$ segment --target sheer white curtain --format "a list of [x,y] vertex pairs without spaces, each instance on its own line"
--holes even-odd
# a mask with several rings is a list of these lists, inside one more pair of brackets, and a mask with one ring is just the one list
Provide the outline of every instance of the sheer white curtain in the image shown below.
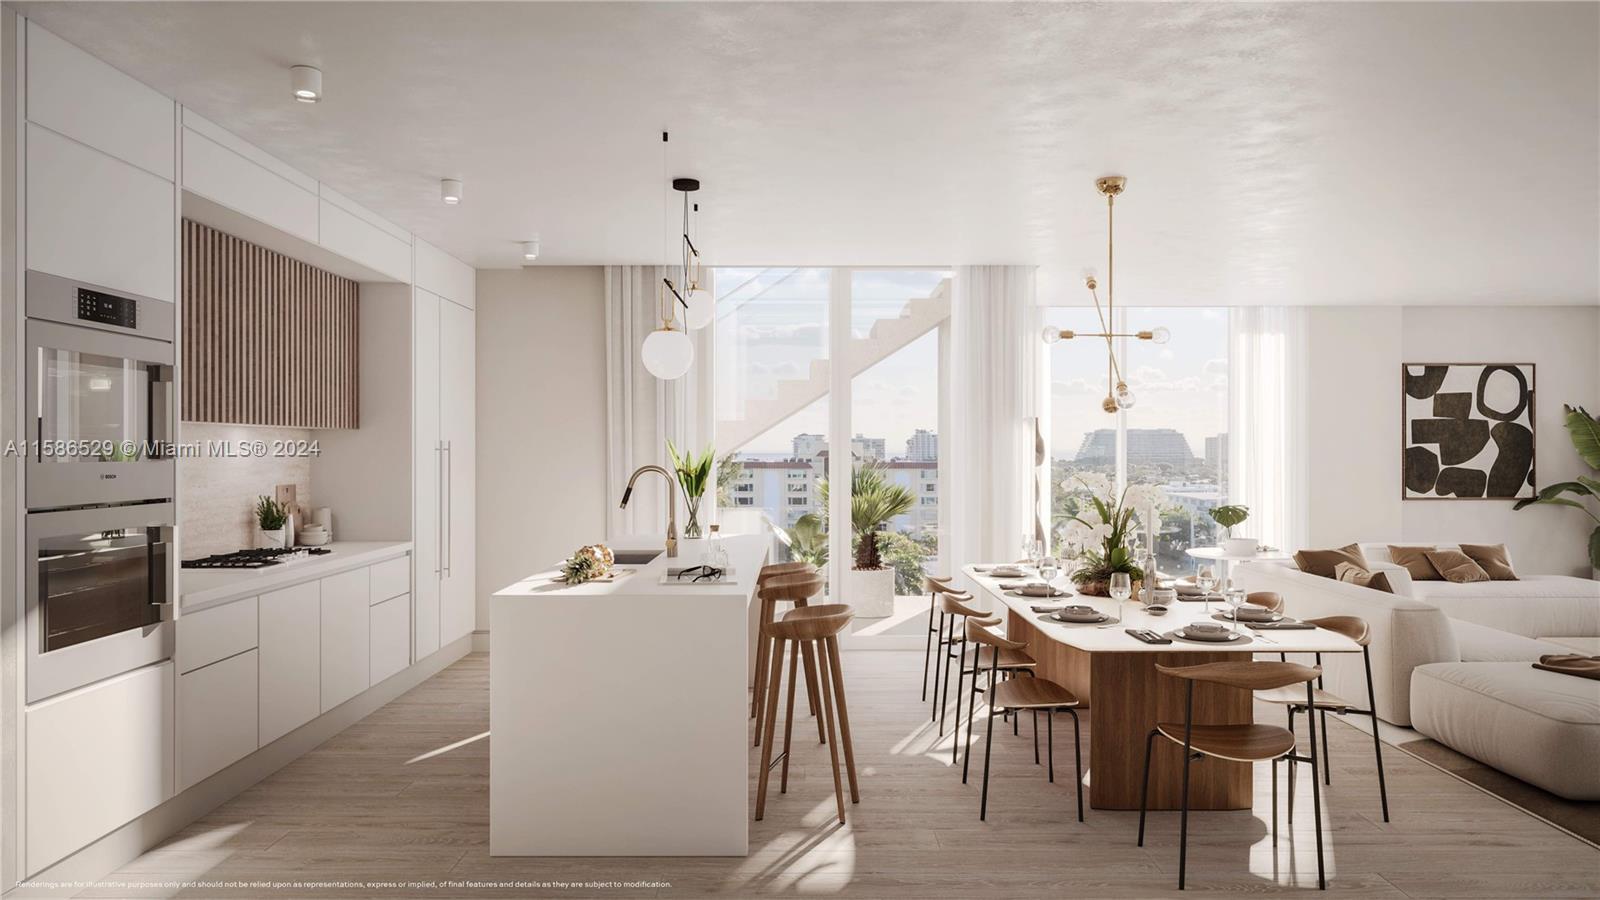
[[950,515],[953,555],[951,570],[970,563],[1014,560],[1021,553],[1021,541],[1033,528],[1034,433],[1031,418],[1039,414],[1041,361],[1044,345],[1039,336],[1042,314],[1035,304],[1035,269],[1031,266],[965,266],[956,268],[953,295],[950,380],[952,437],[948,443],[952,484]]
[[[688,332],[695,345],[695,361],[686,376],[673,381],[659,381],[644,368],[639,352],[643,341],[661,323],[657,289],[666,270],[656,266],[607,266],[606,271],[606,329],[608,426],[607,459],[608,539],[631,534],[664,533],[666,487],[657,475],[641,481],[626,511],[617,507],[629,476],[640,465],[655,464],[670,468],[665,442],[670,438],[682,449],[703,450],[714,438],[711,383],[714,366],[713,327]],[[702,503],[701,525],[709,524],[715,505],[714,497]],[[679,503],[680,533],[687,514]]]
[[1249,506],[1251,517],[1240,533],[1289,552],[1303,548],[1307,533],[1308,471],[1306,389],[1306,310],[1292,307],[1242,307],[1231,310],[1229,379],[1230,401],[1229,456],[1229,501]]

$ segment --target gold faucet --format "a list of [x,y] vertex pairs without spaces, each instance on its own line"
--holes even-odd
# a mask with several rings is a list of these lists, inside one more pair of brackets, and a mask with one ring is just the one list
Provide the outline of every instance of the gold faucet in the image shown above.
[[678,544],[676,522],[677,483],[672,473],[658,465],[645,465],[635,470],[630,477],[620,503],[620,508],[626,508],[632,493],[635,483],[640,476],[648,472],[654,472],[663,476],[668,484],[667,514],[668,520],[665,551],[668,558],[676,558],[678,554]]

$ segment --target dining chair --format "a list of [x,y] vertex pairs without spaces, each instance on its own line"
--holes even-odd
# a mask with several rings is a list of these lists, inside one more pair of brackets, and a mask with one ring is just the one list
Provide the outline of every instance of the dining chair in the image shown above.
[[1246,603],[1266,608],[1273,612],[1282,613],[1285,605],[1282,595],[1273,591],[1257,591],[1248,593],[1245,599]]
[[[1368,704],[1365,710],[1322,688],[1321,676],[1311,702],[1317,711],[1322,731],[1322,754],[1324,761],[1324,784],[1332,784],[1328,775],[1327,714],[1368,716],[1372,723],[1373,740],[1383,821],[1390,821],[1386,790],[1386,782],[1375,705],[1375,697],[1370,656],[1370,629],[1364,619],[1351,616],[1331,616],[1307,620],[1310,624],[1348,637],[1361,647],[1367,682]],[[1257,699],[1286,706],[1289,731],[1293,733],[1295,715],[1299,712],[1309,713],[1312,708],[1296,689],[1290,687],[1257,693]],[[1289,762],[1290,823],[1292,818],[1295,783],[1294,761]],[[1321,653],[1316,653],[1316,665],[1321,666]]]
[[1194,723],[1194,688],[1196,683],[1211,684],[1248,691],[1264,691],[1304,684],[1307,705],[1312,704],[1314,693],[1313,683],[1321,674],[1321,668],[1279,661],[1237,661],[1174,667],[1156,664],[1158,673],[1186,681],[1185,717],[1182,723],[1158,723],[1147,736],[1141,793],[1138,846],[1143,846],[1147,811],[1150,765],[1154,741],[1157,735],[1182,747],[1183,757],[1178,888],[1185,889],[1190,770],[1195,758],[1207,756],[1239,763],[1272,762],[1272,824],[1274,844],[1277,838],[1277,760],[1288,759],[1308,763],[1312,768],[1319,890],[1326,888],[1319,786],[1316,775],[1319,762],[1316,747],[1316,723],[1310,715],[1310,756],[1297,756],[1295,734],[1282,727],[1256,723],[1210,725]]
[[[952,765],[957,761],[958,753],[964,746],[960,738],[960,709],[963,696],[968,699],[969,714],[968,749],[970,753],[971,727],[970,723],[976,695],[982,691],[977,680],[984,669],[997,667],[1008,679],[1024,672],[1032,676],[1038,662],[1023,649],[1000,650],[984,645],[977,646],[972,653],[970,666],[963,641],[960,651],[953,726]],[[1004,624],[1004,617],[999,615],[990,616],[965,607],[965,621],[977,623],[987,629]],[[1037,716],[1035,712],[1033,737],[1035,764],[1039,763]],[[963,695],[964,681],[966,675],[972,675],[972,683]],[[1019,717],[1011,716],[1014,728],[1018,727]],[[964,769],[963,784],[968,779]],[[998,660],[992,659],[997,653]]]
[[[968,671],[965,666],[966,646],[966,632],[962,622],[974,618],[990,620],[991,614],[966,605],[972,601],[972,595],[964,592],[947,592],[940,595],[941,623],[947,623],[944,645],[947,649],[941,656],[944,663],[942,677],[935,685],[937,705],[938,733],[943,736],[945,712],[950,700],[948,677],[953,667],[963,675]],[[1031,658],[1022,654],[1008,657],[1001,666],[1010,675],[1013,669],[1030,667],[1036,664]],[[956,718],[958,727],[962,677],[958,677],[956,700]],[[955,748],[953,747],[952,763],[955,758]],[[997,620],[989,624],[998,624]]]
[[921,700],[927,702],[928,675],[935,637],[939,632],[935,625],[935,615],[940,594],[950,589],[951,576],[925,576],[925,587],[930,598],[927,627],[927,638],[925,645],[924,667]]
[[[1015,678],[999,683],[999,661],[1004,651],[1025,651],[1027,642],[1013,641],[999,636],[980,623],[978,617],[969,617],[965,619],[966,639],[993,651],[988,655],[988,685],[986,697],[988,704],[983,781],[980,809],[980,821],[986,821],[986,815],[994,719],[997,711],[1033,711],[1036,725],[1038,712],[1045,712],[1047,731],[1048,778],[1053,784],[1053,714],[1062,711],[1069,713],[1073,718],[1075,770],[1078,821],[1084,820],[1082,788],[1081,745],[1078,715],[1075,708],[1080,702],[1073,692],[1053,682],[1035,677]],[[969,738],[974,719],[969,711]],[[971,766],[969,751],[966,766]]]
[[[852,803],[859,803],[860,797],[837,636],[853,619],[853,608],[844,604],[828,604],[791,610],[780,621],[763,623],[762,631],[773,643],[768,682],[768,697],[764,705],[764,742],[754,819],[763,820],[772,766],[781,763],[780,793],[786,793],[791,752],[797,661],[803,661],[807,670],[815,672],[819,682],[822,713],[820,721],[826,725],[838,820],[843,825],[847,819],[841,779],[840,751],[842,747]],[[773,756],[783,664],[786,652],[789,656],[783,750],[776,761]]]
[[[758,579],[757,595],[761,603],[758,621],[761,627],[776,620],[776,605],[781,602],[791,602],[796,609],[805,608],[810,598],[819,594],[824,586],[824,578],[813,568],[808,569],[798,568],[769,575],[764,583]],[[759,746],[763,737],[760,725],[767,693],[768,668],[773,641],[763,630],[758,636],[756,681],[753,702],[756,725],[753,746]],[[809,715],[815,716],[818,685],[816,675],[808,663],[806,670],[806,692]],[[819,741],[826,742],[823,723],[818,720]]]
[[[941,683],[947,687],[948,667],[952,658],[956,656],[956,645],[960,643],[954,634],[953,619],[945,610],[943,602],[946,597],[953,597],[959,602],[971,602],[973,598],[969,592],[952,589],[946,586],[935,594],[931,605],[939,611],[935,629],[936,637],[934,643],[933,681],[934,703],[930,712],[930,722],[940,721],[943,707],[941,696]],[[943,730],[941,721],[940,735]]]

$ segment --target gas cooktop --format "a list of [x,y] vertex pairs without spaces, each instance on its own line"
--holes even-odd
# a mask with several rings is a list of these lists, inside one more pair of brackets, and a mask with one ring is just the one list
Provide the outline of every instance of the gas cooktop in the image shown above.
[[293,549],[278,548],[241,550],[229,553],[182,561],[180,567],[195,569],[255,569],[332,553],[330,549],[318,547],[298,547]]

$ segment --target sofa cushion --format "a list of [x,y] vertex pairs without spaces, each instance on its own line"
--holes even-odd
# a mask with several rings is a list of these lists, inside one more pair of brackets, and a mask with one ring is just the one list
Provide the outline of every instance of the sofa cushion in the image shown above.
[[1544,655],[1570,652],[1571,648],[1551,642],[1515,634],[1498,629],[1461,620],[1451,620],[1451,625],[1456,637],[1460,660],[1464,662],[1504,662],[1513,661],[1534,662]]
[[1434,545],[1414,546],[1388,545],[1387,550],[1391,561],[1406,568],[1414,581],[1441,580],[1441,575],[1434,565],[1428,559],[1426,554],[1437,549]]
[[1462,544],[1459,550],[1481,567],[1492,580],[1519,580],[1510,563],[1509,554],[1503,544],[1488,545]]
[[1570,800],[1600,800],[1600,768],[1593,761],[1600,758],[1600,682],[1538,670],[1525,662],[1432,663],[1415,668],[1411,682],[1412,726],[1419,732],[1473,758]]
[[1463,552],[1456,550],[1432,550],[1424,554],[1427,561],[1445,580],[1457,583],[1471,583],[1491,580],[1488,573]]
[[1600,637],[1600,582],[1567,576],[1528,576],[1516,581],[1496,581],[1462,584],[1445,581],[1415,581],[1410,585],[1411,597],[1436,606],[1449,616],[1529,637],[1548,635],[1575,637]]
[[1543,636],[1538,640],[1589,655],[1600,655],[1600,637],[1559,637]]
[[1368,569],[1367,563],[1359,547],[1353,543],[1340,548],[1327,550],[1301,550],[1294,553],[1294,560],[1301,571],[1326,578],[1336,578],[1336,566],[1342,562],[1351,563],[1364,570]]
[[1390,593],[1394,593],[1386,574],[1382,572],[1371,572],[1350,562],[1339,562],[1335,568],[1335,576],[1336,580]]

